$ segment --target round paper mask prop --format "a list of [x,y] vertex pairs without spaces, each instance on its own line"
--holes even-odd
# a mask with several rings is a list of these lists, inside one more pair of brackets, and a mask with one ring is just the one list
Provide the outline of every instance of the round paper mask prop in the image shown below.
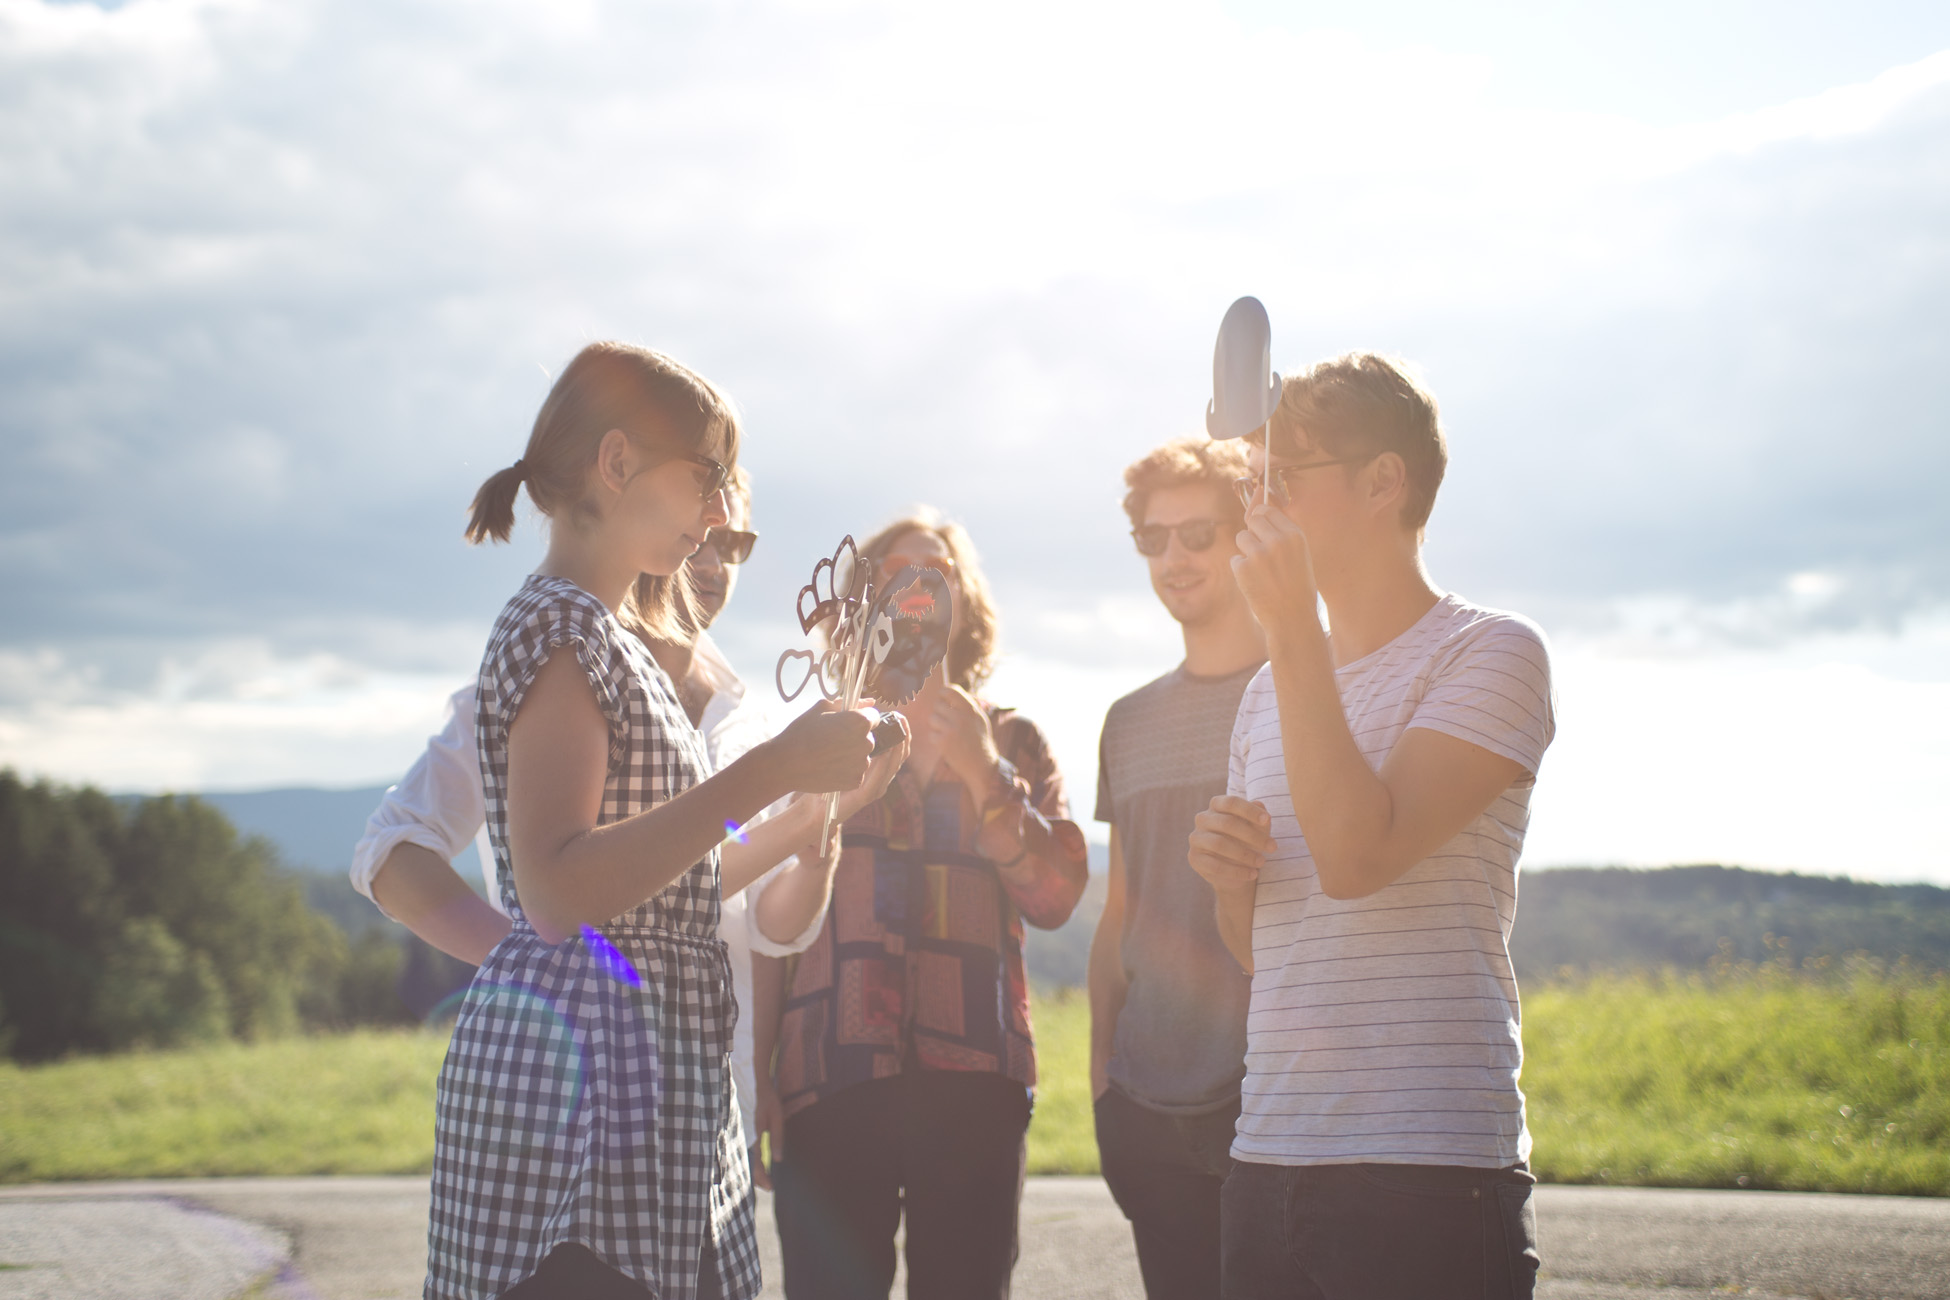
[[944,574],[930,567],[904,566],[880,591],[867,622],[866,664],[861,698],[871,698],[885,711],[910,701],[947,654],[952,618],[952,594]]
[[1281,377],[1271,371],[1270,324],[1263,305],[1253,296],[1236,299],[1224,316],[1215,345],[1213,395],[1206,419],[1209,437],[1226,440],[1244,436],[1263,426],[1278,406],[1282,389]]

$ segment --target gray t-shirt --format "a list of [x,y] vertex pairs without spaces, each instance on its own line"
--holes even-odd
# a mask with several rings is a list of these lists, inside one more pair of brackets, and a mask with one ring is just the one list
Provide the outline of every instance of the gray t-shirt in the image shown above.
[[1212,888],[1189,866],[1187,842],[1196,816],[1227,789],[1229,744],[1240,699],[1259,665],[1223,677],[1197,678],[1180,667],[1115,702],[1107,715],[1101,738],[1096,819],[1115,825],[1126,872],[1125,912],[1120,949],[1128,991],[1115,1031],[1108,1078],[1134,1101],[1165,1112],[1197,1113],[1232,1104],[1243,1078],[1250,981],[1217,934]]

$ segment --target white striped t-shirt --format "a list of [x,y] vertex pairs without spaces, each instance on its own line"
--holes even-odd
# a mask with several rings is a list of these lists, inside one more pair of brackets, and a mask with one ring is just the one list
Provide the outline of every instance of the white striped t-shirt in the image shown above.
[[1406,730],[1423,726],[1519,761],[1526,773],[1461,833],[1388,886],[1364,898],[1338,901],[1323,894],[1288,791],[1271,665],[1260,671],[1243,695],[1231,745],[1229,791],[1267,806],[1277,847],[1259,875],[1253,926],[1254,959],[1243,1104],[1232,1154],[1243,1161],[1286,1166],[1360,1162],[1504,1167],[1529,1158],[1530,1142],[1518,1080],[1522,1058],[1519,999],[1507,945],[1516,906],[1516,872],[1535,774],[1555,729],[1547,644],[1541,630],[1521,616],[1472,606],[1450,594],[1391,643],[1335,673],[1348,724],[1360,751],[1377,770]]

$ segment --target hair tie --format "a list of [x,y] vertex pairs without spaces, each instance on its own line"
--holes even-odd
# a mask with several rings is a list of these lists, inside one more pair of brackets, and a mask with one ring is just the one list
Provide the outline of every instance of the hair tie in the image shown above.
[[519,458],[509,467],[516,473],[518,482],[525,481],[527,473],[524,458]]

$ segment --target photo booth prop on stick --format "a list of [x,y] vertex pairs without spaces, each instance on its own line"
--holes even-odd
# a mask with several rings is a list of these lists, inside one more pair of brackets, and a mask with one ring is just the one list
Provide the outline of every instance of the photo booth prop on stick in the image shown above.
[[[1212,439],[1240,438],[1264,426],[1280,403],[1282,378],[1271,370],[1270,321],[1260,300],[1247,295],[1234,301],[1223,317],[1215,345],[1213,368],[1213,398],[1206,415],[1207,432]],[[1261,501],[1266,501],[1268,475],[1262,476]]]
[[[877,585],[861,563],[852,536],[847,535],[832,554],[815,563],[811,580],[799,593],[796,611],[803,632],[824,642],[824,651],[786,650],[775,668],[775,680],[783,700],[792,701],[815,683],[823,697],[849,710],[868,698],[883,712],[909,703],[946,655],[952,620],[952,592],[943,573],[929,567],[906,566]],[[829,843],[838,796],[828,795],[820,843]]]

